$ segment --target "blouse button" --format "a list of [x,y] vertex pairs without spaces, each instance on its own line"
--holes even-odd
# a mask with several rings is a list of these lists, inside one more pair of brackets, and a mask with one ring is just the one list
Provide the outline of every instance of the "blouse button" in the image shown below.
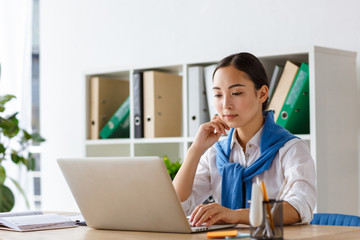
[[245,156],[247,158],[251,155],[248,153],[246,153]]
[[250,143],[249,145],[250,149],[252,146]]

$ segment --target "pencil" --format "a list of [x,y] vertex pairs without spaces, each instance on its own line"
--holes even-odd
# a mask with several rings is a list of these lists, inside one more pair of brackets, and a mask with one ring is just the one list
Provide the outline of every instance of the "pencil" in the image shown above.
[[[270,225],[271,228],[274,233],[274,225],[272,216],[270,207],[269,203],[266,203],[266,209],[268,214]],[[265,201],[268,202],[269,202],[269,199],[268,198],[266,189],[264,181],[262,179],[261,183],[261,187],[263,191]]]

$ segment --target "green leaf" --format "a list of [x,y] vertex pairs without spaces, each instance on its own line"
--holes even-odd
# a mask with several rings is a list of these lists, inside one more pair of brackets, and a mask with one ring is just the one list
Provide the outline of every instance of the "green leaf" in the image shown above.
[[17,112],[6,119],[4,118],[0,118],[0,128],[2,128],[3,132],[4,135],[10,138],[11,138],[17,135],[19,131],[18,123],[18,119],[16,118]]
[[19,154],[18,156],[17,152],[14,151],[11,155],[11,159],[14,163],[18,164],[20,161],[21,160]]
[[4,96],[0,96],[0,112],[3,112],[5,109],[5,104],[13,98],[17,98],[13,95],[6,95]]
[[25,193],[19,184],[16,180],[10,177],[9,178],[14,184],[18,190],[24,198],[24,199],[26,203],[27,208],[31,208],[30,207],[27,197]]
[[23,163],[26,167],[28,164],[28,160],[26,159],[22,156],[20,156],[19,162]]
[[13,208],[15,201],[14,196],[12,192],[9,188],[2,184],[0,184],[0,212],[8,212]]
[[5,169],[1,164],[0,167],[0,184],[3,184],[6,178],[6,173]]
[[0,154],[1,154],[5,153],[6,149],[2,143],[0,143]]
[[13,98],[17,98],[13,95],[3,95],[5,96],[0,96],[0,104],[3,105],[9,101]]
[[30,135],[32,136],[31,137],[33,141],[33,142],[40,143],[40,142],[44,142],[46,140],[38,133],[34,133]]
[[16,112],[6,118],[9,120],[16,119],[17,121],[16,115],[17,117],[18,112]]
[[11,127],[12,123],[7,119],[2,117],[0,117],[0,128],[5,129],[6,129],[10,127]]
[[25,140],[29,140],[33,137],[25,130],[21,130],[23,131],[23,136]]

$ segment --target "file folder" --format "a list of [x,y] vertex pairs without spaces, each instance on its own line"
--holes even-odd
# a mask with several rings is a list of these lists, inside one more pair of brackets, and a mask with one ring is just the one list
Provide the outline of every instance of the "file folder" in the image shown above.
[[302,63],[289,92],[286,99],[276,123],[282,126],[294,134],[309,134],[310,130],[309,100],[309,67],[307,63]]
[[90,77],[90,92],[89,96],[90,100],[89,113],[90,118],[89,127],[89,139],[99,139],[100,130],[104,127],[111,117],[126,99],[129,95],[129,81],[125,80],[115,79],[100,77]]
[[280,79],[274,93],[270,102],[269,109],[274,111],[274,121],[276,122],[279,115],[282,107],[285,101],[292,84],[299,68],[298,66],[290,61],[287,61],[284,67],[284,69]]
[[134,137],[137,138],[142,138],[144,137],[143,124],[143,73],[141,72],[135,72],[133,75],[133,84],[134,104]]
[[156,71],[145,71],[143,75],[144,103],[144,138],[167,137],[180,137],[182,134],[182,77],[178,75],[174,74]]
[[271,100],[271,99],[277,86],[283,71],[284,67],[285,66],[277,65],[276,65],[274,69],[274,71],[271,79],[269,85],[269,91],[268,98],[270,102]]
[[111,138],[129,138],[130,134],[130,118],[129,120],[130,105],[129,96],[124,102],[118,109],[110,119],[108,122],[101,131],[100,133],[100,137],[104,139]]
[[209,121],[209,114],[206,95],[204,75],[203,71],[203,67],[199,66],[193,66],[188,68],[188,127],[188,137],[195,137],[199,127],[201,124]]

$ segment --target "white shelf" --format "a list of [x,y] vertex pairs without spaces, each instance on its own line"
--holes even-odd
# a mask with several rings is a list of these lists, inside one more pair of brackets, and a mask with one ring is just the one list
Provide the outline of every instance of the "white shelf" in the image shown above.
[[150,138],[134,139],[134,143],[136,144],[137,143],[180,143],[184,142],[185,139],[184,138],[176,137],[170,137],[168,138]]
[[297,134],[294,136],[296,136],[306,141],[310,141],[311,139],[311,135],[309,134]]
[[[272,71],[277,64],[283,64],[288,60],[299,63],[304,62],[309,63],[310,117],[310,134],[296,135],[303,139],[309,144],[312,157],[316,163],[318,179],[317,185],[318,189],[318,212],[337,212],[353,214],[357,214],[358,208],[358,182],[357,137],[358,121],[357,112],[353,110],[358,108],[356,98],[357,91],[356,74],[356,54],[352,52],[314,46],[308,48],[304,48],[273,53],[255,53],[264,65],[268,78],[272,75]],[[87,120],[89,111],[88,80],[91,75],[115,76],[130,80],[130,109],[133,109],[132,94],[132,75],[135,70],[159,70],[172,72],[183,76],[183,110],[182,137],[170,138],[136,139],[133,133],[133,112],[130,110],[130,139],[85,140],[86,152],[87,156],[111,156],[115,155],[130,156],[157,155],[161,156],[165,154],[171,156],[170,160],[184,159],[188,148],[194,139],[188,136],[187,111],[187,70],[189,66],[201,65],[205,66],[213,64],[217,61],[212,59],[200,62],[192,62],[161,66],[132,66],[127,69],[122,68],[88,72],[85,76],[87,82],[86,86]]]
[[100,145],[117,144],[130,144],[132,140],[127,138],[128,139],[107,139],[91,140],[87,140],[86,139],[85,144],[89,146],[92,145]]
[[187,140],[185,138],[177,137],[170,137],[168,138],[138,138],[132,139],[128,138],[122,139],[108,139],[90,140],[86,140],[86,145],[98,145],[117,144],[135,144],[154,143],[181,143]]

